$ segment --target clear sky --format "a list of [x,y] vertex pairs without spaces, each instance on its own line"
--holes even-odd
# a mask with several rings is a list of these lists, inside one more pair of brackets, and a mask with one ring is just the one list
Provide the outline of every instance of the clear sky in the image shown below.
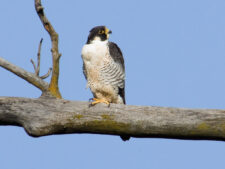
[[[149,105],[169,107],[207,108],[225,109],[225,0],[219,0],[124,0],[105,1],[101,0],[88,0],[76,1],[72,0],[62,1],[49,0],[43,2],[47,16],[59,34],[60,41],[59,48],[62,55],[60,65],[60,75],[59,84],[62,95],[65,99],[86,101],[92,97],[90,91],[85,89],[86,83],[82,71],[81,48],[86,42],[89,31],[92,27],[99,25],[105,25],[113,31],[110,40],[116,42],[120,47],[124,54],[126,70],[126,96],[127,104],[136,105]],[[132,138],[129,142],[124,142],[117,136],[82,134],[61,135],[36,138],[29,137],[21,127],[0,126],[0,169],[7,169],[148,169],[225,169],[225,143],[217,141],[190,141],[166,139],[140,139]],[[40,39],[44,37],[41,59],[41,74],[45,74],[51,65],[50,38],[43,28],[34,8],[34,2],[30,0],[24,1],[2,0],[0,7],[0,18],[1,22],[0,37],[0,56],[32,73],[33,69],[30,59],[36,60],[37,49]],[[11,96],[36,98],[40,96],[41,92],[23,80],[0,67],[0,96]]]

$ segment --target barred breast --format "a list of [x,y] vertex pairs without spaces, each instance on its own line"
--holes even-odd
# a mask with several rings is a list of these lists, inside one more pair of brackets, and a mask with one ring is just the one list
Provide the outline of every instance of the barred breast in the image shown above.
[[109,47],[106,42],[99,42],[99,41],[94,43],[85,45],[82,50],[83,67],[84,73],[88,84],[95,98],[103,99],[102,98],[112,103],[123,103],[123,99],[118,95],[119,91],[119,88],[124,88],[124,83],[125,75],[124,71],[119,64],[120,63],[115,62],[113,58],[110,56]]

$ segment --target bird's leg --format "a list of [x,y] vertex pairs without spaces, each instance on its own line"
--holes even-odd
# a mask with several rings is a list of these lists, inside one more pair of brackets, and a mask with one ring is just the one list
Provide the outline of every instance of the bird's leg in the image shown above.
[[108,105],[109,107],[110,103],[104,99],[100,99],[95,98],[91,99],[94,101],[90,104],[92,105],[95,105],[99,103],[104,103]]

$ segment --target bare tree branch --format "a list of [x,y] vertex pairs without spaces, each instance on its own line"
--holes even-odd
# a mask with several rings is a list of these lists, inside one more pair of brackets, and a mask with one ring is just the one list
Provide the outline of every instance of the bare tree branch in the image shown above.
[[36,71],[37,70],[35,62],[34,63],[33,59],[30,60],[32,64],[35,71],[35,75],[37,76]]
[[19,98],[12,98],[0,97],[0,125],[14,125],[24,127],[28,134],[35,137],[55,134],[78,133],[93,133],[98,134],[123,135],[129,135],[133,137],[155,137],[164,138],[187,139],[225,140],[225,110],[201,109],[193,109],[171,108],[161,107],[139,106],[124,105],[116,104],[111,104],[110,108],[103,104],[99,104],[93,107],[89,107],[89,102],[74,102],[61,99],[57,99],[41,98],[37,99]]
[[40,60],[41,52],[41,48],[43,40],[43,38],[41,38],[38,49],[37,60],[37,67],[36,71],[35,71],[37,76],[39,76],[40,70]]
[[39,77],[32,73],[28,72],[25,70],[15,65],[14,65],[11,63],[0,57],[0,66],[4,68],[13,73],[22,78],[33,85],[40,89],[40,90],[44,92],[47,91],[49,86],[47,82],[44,81]]
[[52,68],[49,68],[48,72],[44,75],[39,77],[42,79],[46,79],[45,78],[49,77],[52,71]]
[[59,60],[61,55],[58,50],[58,36],[57,32],[56,32],[51,24],[48,20],[44,13],[44,9],[41,3],[41,0],[35,0],[35,8],[38,15],[45,29],[49,34],[51,39],[52,45],[52,50],[51,48],[52,54],[53,66],[52,70],[52,74],[51,81],[49,86],[49,90],[52,95],[58,98],[61,98],[61,94],[60,94],[58,86],[59,70]]
[[40,72],[40,61],[41,51],[41,47],[43,39],[43,37],[40,41],[38,49],[37,60],[37,67],[36,65],[32,59],[31,58],[31,62],[34,68],[36,76],[41,77],[39,78],[44,79],[48,77],[49,77],[50,74],[52,70],[52,68],[49,68],[48,72],[44,75],[43,76],[39,76]]
[[36,75],[39,76],[40,70],[40,61],[41,49],[43,38],[41,38],[38,49],[37,58],[37,68],[33,60],[31,58],[31,61],[33,65],[35,72]]
[[[61,98],[61,94],[60,94],[58,86],[59,70],[59,61],[61,54],[59,54],[58,49],[58,35],[55,31],[53,27],[44,14],[43,8],[41,4],[41,0],[35,0],[35,5],[36,11],[39,16],[42,23],[43,23],[44,27],[49,34],[51,38],[52,43],[52,47],[51,51],[52,51],[53,64],[53,68],[50,68],[46,74],[40,77],[39,78],[40,66],[40,56],[42,41],[42,39],[41,39],[38,50],[37,59],[37,66],[31,58],[31,64],[32,62],[35,72],[35,74],[27,72],[27,71],[12,64],[2,58],[0,58],[0,66],[10,71],[15,74],[24,79],[38,88],[43,91],[42,95],[48,96],[52,96],[57,98]],[[52,70],[52,75],[50,84],[49,84],[41,79],[43,79],[47,78],[50,74]]]

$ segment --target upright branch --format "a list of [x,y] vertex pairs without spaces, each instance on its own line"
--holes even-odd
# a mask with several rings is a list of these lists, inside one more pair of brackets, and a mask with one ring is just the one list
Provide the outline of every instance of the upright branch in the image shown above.
[[40,62],[41,48],[43,39],[41,39],[39,44],[37,56],[37,67],[35,64],[33,60],[31,58],[31,62],[33,65],[35,72],[36,75],[39,76],[40,68]]
[[41,0],[35,0],[35,8],[38,15],[45,29],[49,34],[51,39],[52,45],[52,50],[51,48],[52,56],[53,65],[51,81],[49,86],[49,90],[52,95],[58,98],[61,98],[61,94],[60,94],[58,86],[59,70],[59,60],[61,55],[58,50],[58,36],[57,32],[56,32],[51,24],[48,20],[44,13],[44,9],[41,3]]
[[49,68],[48,72],[44,75],[43,76],[39,76],[40,72],[40,61],[41,51],[41,47],[43,39],[41,39],[39,44],[37,58],[37,67],[35,63],[31,58],[31,62],[33,66],[35,71],[35,75],[41,78],[41,79],[45,79],[45,78],[49,77],[50,74],[52,70],[52,68]]

